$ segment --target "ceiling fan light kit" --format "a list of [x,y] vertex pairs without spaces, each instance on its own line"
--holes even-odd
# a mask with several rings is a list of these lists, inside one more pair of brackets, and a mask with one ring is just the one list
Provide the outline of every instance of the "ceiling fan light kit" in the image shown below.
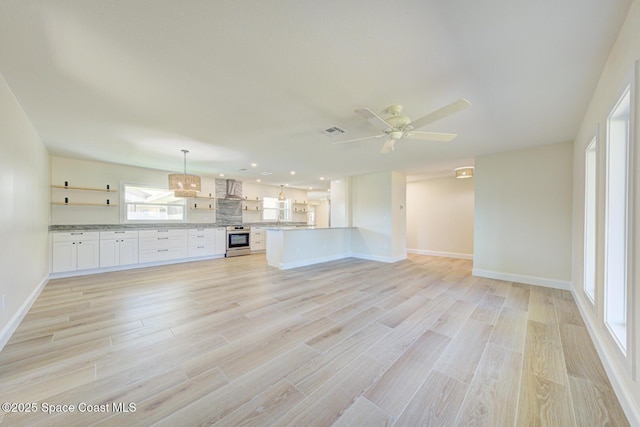
[[184,157],[184,174],[168,174],[169,189],[174,191],[174,195],[177,197],[195,197],[200,190],[201,192],[201,177],[194,175],[190,175],[186,173],[186,155],[189,151],[184,149],[182,150]]
[[368,108],[356,109],[355,113],[366,120],[371,122],[382,129],[382,134],[336,142],[333,144],[338,144],[358,141],[386,136],[387,140],[380,151],[382,155],[394,150],[396,142],[404,138],[418,140],[442,142],[449,142],[458,135],[451,133],[429,132],[415,131],[417,129],[470,107],[471,103],[464,98],[454,102],[413,121],[408,117],[399,114],[403,111],[402,105],[391,105],[385,110],[390,116],[386,118],[381,117]]

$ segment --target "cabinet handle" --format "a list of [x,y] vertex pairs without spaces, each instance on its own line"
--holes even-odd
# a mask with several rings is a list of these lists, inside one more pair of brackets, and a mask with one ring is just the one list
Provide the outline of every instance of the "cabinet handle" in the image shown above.
[[170,230],[166,229],[168,230],[157,230],[157,232],[167,232]]
[[203,238],[206,236],[202,235],[199,235],[195,237],[199,238]]
[[159,252],[167,252],[170,250],[168,249],[164,249],[160,250],[156,250]]
[[196,248],[201,249],[205,248],[203,247],[205,246],[199,246]]
[[170,238],[166,237],[158,237],[157,240],[167,240]]
[[118,234],[123,234],[126,232],[124,231],[116,231],[113,233]]
[[81,232],[73,232],[69,234],[73,235],[82,235],[85,233]]

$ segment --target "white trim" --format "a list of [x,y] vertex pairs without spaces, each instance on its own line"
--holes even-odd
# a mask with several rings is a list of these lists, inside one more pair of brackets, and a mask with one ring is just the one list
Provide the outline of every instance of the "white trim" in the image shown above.
[[407,248],[407,253],[422,255],[451,258],[464,259],[473,260],[473,254],[457,253],[452,252],[430,251],[432,250],[413,249]]
[[43,289],[49,281],[49,277],[45,276],[19,308],[9,320],[5,326],[0,332],[0,351],[2,350],[18,327]]
[[476,276],[521,283],[552,288],[564,290],[572,290],[571,282],[554,279],[523,275],[510,273],[499,272],[472,268],[472,275]]
[[601,324],[583,307],[584,301],[575,290],[571,290],[581,315],[608,377],[609,380],[628,420],[631,425],[640,425],[640,409],[636,404],[635,396],[632,392],[625,384],[623,376],[627,372],[621,372],[612,362],[619,358],[620,350],[616,347],[606,344],[612,341],[611,337],[604,334],[604,329],[597,327]]

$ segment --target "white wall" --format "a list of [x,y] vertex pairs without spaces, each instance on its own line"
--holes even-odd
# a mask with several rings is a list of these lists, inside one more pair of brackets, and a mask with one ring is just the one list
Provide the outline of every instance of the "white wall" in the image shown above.
[[350,185],[351,177],[339,180],[332,180],[330,184],[330,227],[346,227],[351,226],[350,215]]
[[354,232],[352,243],[352,252],[357,256],[363,258],[389,262],[393,262],[406,258],[406,177],[402,174],[395,172],[385,172],[351,177],[350,184],[351,222],[353,226],[358,228]]
[[[280,192],[280,186],[268,185],[250,181],[243,181],[243,195],[250,199],[262,199],[265,197],[270,197],[277,198]],[[308,192],[305,190],[288,187],[283,188],[286,198],[291,200],[292,203],[308,203]],[[243,223],[258,223],[262,222],[262,213],[246,211],[243,210]],[[291,222],[303,223],[307,223],[307,214],[300,212],[292,212]],[[298,205],[297,209],[303,209],[303,206]]]
[[6,294],[6,306],[4,310],[0,307],[0,349],[2,348],[25,314],[39,292],[46,283],[49,269],[48,234],[48,225],[50,209],[50,161],[48,152],[23,110],[0,74],[0,201],[0,236],[0,298]]
[[[122,200],[122,184],[146,185],[156,187],[166,187],[168,183],[168,174],[173,172],[101,162],[59,157],[52,157],[51,178],[52,185],[63,185],[66,180],[70,186],[75,186],[95,188],[105,188],[108,183],[111,189],[117,189],[118,193],[94,192],[52,189],[52,196],[54,201],[62,201],[66,195],[70,202],[77,201],[104,203],[108,197],[111,204],[115,204],[119,207],[66,206],[52,205],[52,224],[58,225],[75,224],[119,224],[123,207]],[[188,219],[192,222],[215,222],[215,212],[187,210]],[[202,177],[202,195],[215,194],[215,179],[211,177]]]
[[[629,13],[614,45],[576,137],[573,155],[574,167],[573,207],[573,259],[572,268],[574,295],[614,387],[631,425],[640,425],[640,315],[640,295],[638,291],[640,284],[640,250],[636,249],[632,263],[636,268],[631,272],[635,290],[628,295],[631,299],[628,311],[633,314],[631,323],[626,326],[632,331],[628,344],[629,352],[627,358],[623,357],[610,337],[603,320],[604,211],[606,119],[619,97],[627,76],[640,56],[640,2],[636,0],[631,7]],[[598,134],[598,193],[596,281],[596,300],[594,306],[586,297],[583,289],[584,251],[584,228],[585,150],[594,135]],[[638,177],[640,162],[640,133],[638,129],[640,122],[640,84],[636,73],[635,108],[635,138],[632,143],[635,154],[632,179],[636,188],[631,200],[632,209],[630,238],[636,248],[640,248],[640,191]],[[633,371],[638,372],[634,379]]]
[[474,275],[560,288],[569,289],[571,280],[572,174],[572,143],[568,142],[478,157],[475,162],[475,176]]
[[407,183],[407,251],[412,253],[470,259],[473,257],[474,194],[474,179],[457,179],[453,176],[441,178],[417,181]]
[[[110,198],[110,203],[120,205],[116,207],[61,206],[57,205],[52,206],[52,224],[58,225],[75,224],[117,224],[121,223],[122,199],[122,184],[148,185],[155,187],[166,187],[168,183],[168,174],[173,172],[101,162],[59,157],[51,158],[51,182],[55,185],[63,185],[66,180],[70,186],[105,188],[108,183],[112,189],[119,189],[117,193],[75,191],[76,190],[51,190],[55,201],[63,201],[65,196],[69,197],[69,201],[82,201],[104,203],[106,198]],[[277,197],[280,190],[279,186],[273,186],[245,181],[243,185],[243,194],[250,198]],[[216,219],[215,211],[187,209],[187,221],[195,223],[214,223]],[[201,196],[215,195],[215,176],[201,176],[202,185]],[[292,200],[305,201],[307,197],[307,191],[285,187],[286,196]],[[261,214],[243,214],[243,221],[248,222],[261,222]],[[294,214],[293,221],[306,222],[306,214]],[[209,201],[203,200],[203,204]]]

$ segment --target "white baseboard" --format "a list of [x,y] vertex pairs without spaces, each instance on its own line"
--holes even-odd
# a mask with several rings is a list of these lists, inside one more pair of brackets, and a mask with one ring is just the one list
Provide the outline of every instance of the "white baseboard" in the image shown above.
[[407,248],[407,253],[422,255],[451,258],[473,260],[473,254],[458,253],[426,250],[418,249],[411,249]]
[[523,275],[485,270],[473,268],[472,271],[472,275],[482,277],[493,279],[509,281],[533,285],[571,291],[571,282],[534,276]]
[[598,322],[584,305],[587,300],[576,293],[574,288],[572,292],[575,300],[590,336],[595,346],[608,378],[631,426],[640,426],[640,409],[637,405],[635,396],[633,392],[625,383],[624,376],[630,373],[622,372],[615,362],[618,350],[613,345],[609,343],[609,337],[605,336],[605,332]]
[[5,326],[0,332],[0,352],[7,343],[26,315],[37,298],[48,282],[49,280],[48,276],[45,276],[19,308],[9,320]]

